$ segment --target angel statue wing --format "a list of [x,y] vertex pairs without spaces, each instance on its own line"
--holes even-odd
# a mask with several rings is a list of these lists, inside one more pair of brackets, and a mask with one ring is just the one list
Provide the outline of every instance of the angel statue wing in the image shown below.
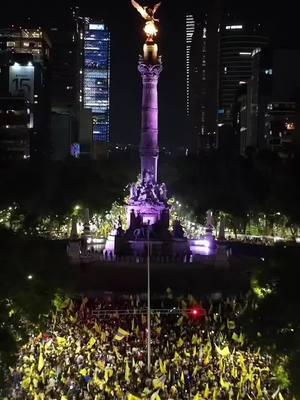
[[134,0],[131,0],[131,5],[132,3],[133,7],[137,9],[137,10],[142,16],[145,20],[148,20],[150,16],[149,15],[143,7]]
[[157,3],[156,3],[153,8],[153,17],[160,6],[161,4],[161,2]]

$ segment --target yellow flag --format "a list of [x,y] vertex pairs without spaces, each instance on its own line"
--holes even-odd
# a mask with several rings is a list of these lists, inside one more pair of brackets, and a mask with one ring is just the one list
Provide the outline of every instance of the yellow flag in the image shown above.
[[129,393],[127,397],[127,400],[141,400],[141,397],[139,397]]
[[227,382],[223,380],[223,378],[221,375],[220,379],[220,383],[222,388],[223,388],[227,391],[231,390],[230,389],[230,383]]
[[28,390],[30,386],[31,382],[31,379],[29,375],[28,377],[24,378],[23,379],[21,383],[21,386],[26,390]]
[[38,371],[41,372],[44,366],[44,360],[42,351],[40,350],[39,358],[38,363]]
[[129,336],[129,332],[126,331],[121,328],[118,328],[117,334],[114,337],[114,339],[119,341],[123,340],[126,336]]
[[161,399],[158,393],[159,393],[159,390],[155,392],[151,395],[150,400],[161,400]]
[[181,326],[183,322],[183,316],[181,316],[178,320],[176,325],[179,326]]
[[234,333],[233,331],[232,338],[235,342],[239,343],[239,335],[237,335],[235,331]]
[[184,342],[182,339],[183,338],[179,338],[177,342],[177,347],[179,348],[183,346]]
[[199,391],[193,398],[193,400],[202,400],[201,395],[200,397]]
[[160,358],[159,360],[160,371],[162,374],[166,374],[167,373],[166,369],[166,365]]
[[262,397],[262,393],[263,395],[261,388],[261,382],[260,378],[258,378],[256,384],[256,388],[258,397]]
[[218,400],[218,389],[216,388],[214,388],[212,399],[213,400]]
[[204,362],[204,365],[208,365],[210,362],[211,358],[211,354],[209,351],[205,358],[203,362]]
[[197,354],[197,350],[195,345],[193,348],[193,356],[194,358]]
[[192,344],[195,345],[198,343],[198,338],[196,334],[193,334],[192,339]]
[[180,380],[183,385],[185,384],[185,380],[183,371],[182,370]]
[[224,357],[230,355],[230,352],[228,346],[226,346],[222,349],[220,348],[216,345],[215,345],[217,353]]
[[161,329],[161,327],[157,327],[156,326],[155,331],[158,335],[160,335],[162,327]]
[[204,397],[205,399],[209,399],[210,392],[209,387],[207,382],[204,393]]
[[91,337],[87,345],[87,346],[89,349],[93,347],[96,342],[96,339],[93,337]]
[[125,370],[125,381],[128,383],[130,383],[130,369],[128,363],[128,361],[126,361]]
[[236,379],[238,375],[237,370],[237,368],[233,367],[232,366],[231,373],[232,377]]
[[88,372],[86,368],[84,368],[79,371],[79,372],[82,376],[86,376]]
[[129,336],[129,332],[128,332],[121,328],[119,328],[118,331],[118,333],[125,336]]
[[100,370],[104,370],[105,368],[105,362],[101,360],[98,360],[96,363],[96,364]]
[[158,378],[154,378],[152,381],[152,382],[154,389],[159,389],[164,387],[164,385],[166,378],[164,375],[162,375]]
[[65,337],[56,337],[57,343],[59,346],[65,346],[67,343],[67,341]]
[[104,379],[107,384],[109,378],[108,369],[106,368],[104,372]]

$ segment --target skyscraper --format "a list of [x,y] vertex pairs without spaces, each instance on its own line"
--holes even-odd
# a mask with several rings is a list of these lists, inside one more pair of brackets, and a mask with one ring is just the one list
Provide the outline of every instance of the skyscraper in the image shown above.
[[[263,48],[268,44],[268,39],[264,34],[260,25],[247,24],[243,22],[238,22],[228,19],[222,25],[220,39],[220,59],[219,82],[219,100],[218,119],[219,127],[226,125],[232,126],[232,117],[233,105],[240,85],[244,85],[251,76],[252,62],[252,55],[253,51]],[[219,138],[219,143],[220,145],[223,138]]]
[[110,108],[110,33],[106,25],[101,21],[85,17],[82,20],[82,24],[80,30],[82,65],[79,71],[80,80],[79,97],[81,108],[91,110],[92,116],[92,142],[109,142],[110,138],[110,116],[109,114]]
[[237,104],[234,122],[236,133],[240,138],[240,149],[242,155],[246,154],[248,148],[257,149],[267,148],[277,152],[283,156],[289,156],[296,150],[295,145],[298,144],[299,118],[300,78],[298,73],[300,65],[300,51],[297,49],[281,49],[267,48],[261,51],[253,52],[252,61],[252,69],[251,78],[248,80],[247,85],[243,85],[243,92],[239,98],[240,102]]
[[186,52],[187,60],[186,64],[187,78],[187,113],[189,124],[189,128],[192,133],[193,139],[193,147],[198,151],[201,149],[207,149],[215,147],[215,140],[217,128],[217,108],[219,49],[219,27],[222,14],[222,0],[214,0],[201,2],[201,6],[194,7],[193,11],[189,12],[186,17]]
[[193,15],[191,13],[187,13],[186,16],[186,113],[188,117],[190,114],[190,83],[191,85],[190,78],[191,76],[190,71],[190,67],[191,61],[190,57],[191,51],[191,46],[195,28],[195,23]]
[[73,13],[69,13],[63,17],[63,21],[56,19],[52,24],[49,20],[48,32],[52,45],[50,62],[51,74],[51,142],[52,147],[51,158],[54,160],[63,160],[69,157],[73,142],[78,144],[78,119],[79,109],[78,104],[79,100],[77,78],[79,71],[77,52],[76,47],[79,42],[75,40],[76,24],[76,20]]
[[39,28],[33,29],[11,27],[0,31],[0,80],[1,110],[10,116],[2,119],[4,125],[0,122],[2,154],[2,158],[10,158],[14,159],[45,156],[49,156],[49,135],[50,105],[48,77],[49,73],[49,59],[51,44],[45,32]]

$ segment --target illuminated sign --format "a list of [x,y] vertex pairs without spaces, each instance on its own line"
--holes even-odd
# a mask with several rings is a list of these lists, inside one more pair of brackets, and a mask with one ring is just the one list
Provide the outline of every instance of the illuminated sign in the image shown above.
[[89,24],[89,29],[92,30],[103,30],[105,29],[104,24]]
[[16,63],[15,65],[9,67],[9,93],[13,96],[23,96],[28,99],[29,103],[33,103],[34,99],[34,66],[30,65],[22,66]]

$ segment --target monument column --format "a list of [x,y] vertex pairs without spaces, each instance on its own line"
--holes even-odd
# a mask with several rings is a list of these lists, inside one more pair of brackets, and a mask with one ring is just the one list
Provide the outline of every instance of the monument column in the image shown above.
[[143,88],[142,97],[141,135],[140,148],[139,147],[141,163],[141,176],[143,177],[146,171],[152,175],[154,182],[157,182],[157,166],[159,150],[158,145],[158,95],[157,90],[158,80],[162,69],[162,65],[160,59],[157,55],[157,44],[153,43],[153,40],[148,38],[144,46],[144,53],[139,62],[138,69],[141,75]]

